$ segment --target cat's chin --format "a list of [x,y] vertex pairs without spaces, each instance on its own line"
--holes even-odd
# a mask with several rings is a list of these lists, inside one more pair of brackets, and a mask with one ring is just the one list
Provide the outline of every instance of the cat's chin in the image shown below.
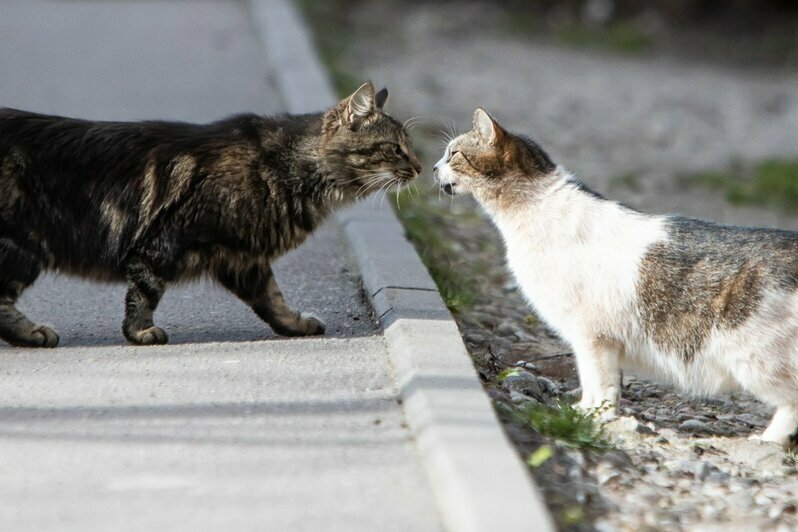
[[440,188],[446,195],[453,196],[459,194],[458,187],[457,189],[457,184],[453,183],[440,184]]

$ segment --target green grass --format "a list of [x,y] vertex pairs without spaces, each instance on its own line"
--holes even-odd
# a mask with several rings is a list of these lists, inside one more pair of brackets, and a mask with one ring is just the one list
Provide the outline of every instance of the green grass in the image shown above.
[[774,208],[793,213],[798,212],[798,160],[788,160],[772,159],[760,162],[750,167],[734,166],[727,171],[711,171],[680,176],[679,181],[687,185],[697,185],[724,191],[726,199],[731,203],[737,205],[753,205]]
[[609,181],[610,186],[616,188],[624,188],[638,193],[642,189],[639,178],[636,174],[629,172],[611,177]]
[[432,276],[447,307],[454,312],[464,311],[473,303],[476,288],[472,282],[460,273],[462,266],[456,258],[456,254],[435,228],[438,222],[432,207],[421,197],[415,198],[405,189],[394,199],[401,207],[396,211],[405,228],[408,237],[414,244],[423,262]]
[[346,31],[347,23],[344,15],[347,3],[342,0],[336,0],[321,2],[317,2],[313,0],[296,0],[297,4],[313,27],[317,50],[329,73],[335,89],[339,96],[347,95],[354,91],[363,81],[348,72],[344,66],[342,59],[352,44],[351,36]]
[[511,419],[518,424],[528,427],[543,435],[554,439],[568,446],[576,448],[588,448],[600,450],[605,450],[613,447],[608,436],[603,429],[600,422],[594,414],[582,412],[568,403],[562,402],[555,406],[528,403],[515,408],[510,412]]
[[647,34],[634,24],[625,22],[618,22],[605,27],[595,27],[578,24],[568,24],[555,29],[555,35],[561,42],[570,46],[581,47],[590,47],[601,48],[625,53],[636,54],[644,52],[650,49],[652,45],[651,39]]

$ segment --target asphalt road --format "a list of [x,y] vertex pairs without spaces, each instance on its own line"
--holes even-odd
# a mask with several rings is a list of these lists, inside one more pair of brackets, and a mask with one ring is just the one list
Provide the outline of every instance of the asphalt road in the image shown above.
[[[324,317],[328,325],[328,338],[281,340],[231,295],[205,282],[168,290],[155,319],[171,335],[168,347],[127,347],[121,334],[124,286],[98,284],[56,276],[43,276],[23,297],[20,306],[33,320],[55,326],[63,340],[59,349],[31,351],[0,346],[0,530],[438,530],[441,524],[433,497],[404,418],[382,336],[366,303],[339,226],[331,224],[276,265],[277,276],[291,304]],[[0,106],[95,119],[151,118],[205,121],[244,111],[275,113],[282,109],[246,2],[162,1],[5,0],[0,8]]]

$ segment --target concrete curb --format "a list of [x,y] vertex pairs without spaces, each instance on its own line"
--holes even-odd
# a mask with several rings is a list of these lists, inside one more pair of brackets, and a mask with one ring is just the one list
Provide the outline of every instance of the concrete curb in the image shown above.
[[[482,388],[455,323],[440,297],[433,282],[390,208],[377,210],[362,202],[337,216],[349,240],[362,275],[365,289],[381,322],[395,369],[408,422],[414,435],[446,526],[450,531],[547,531],[555,529],[541,496],[505,435]],[[276,83],[288,112],[297,113],[319,110],[331,106],[337,99],[311,45],[311,38],[304,22],[288,0],[250,0],[254,21],[260,31],[267,55],[277,71]]]

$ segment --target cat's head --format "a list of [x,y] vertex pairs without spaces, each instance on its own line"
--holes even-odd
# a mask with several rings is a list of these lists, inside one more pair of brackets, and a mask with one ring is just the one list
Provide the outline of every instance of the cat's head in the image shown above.
[[384,111],[388,95],[387,88],[376,93],[371,82],[367,82],[324,114],[322,155],[337,177],[338,184],[356,195],[361,196],[392,184],[402,184],[415,178],[421,171],[421,166],[415,154],[408,133],[403,125]]
[[557,168],[540,146],[530,139],[507,131],[482,109],[478,108],[474,113],[473,129],[451,140],[447,146],[443,156],[434,166],[434,175],[442,190],[448,194],[470,193],[480,200],[500,199],[541,188]]

